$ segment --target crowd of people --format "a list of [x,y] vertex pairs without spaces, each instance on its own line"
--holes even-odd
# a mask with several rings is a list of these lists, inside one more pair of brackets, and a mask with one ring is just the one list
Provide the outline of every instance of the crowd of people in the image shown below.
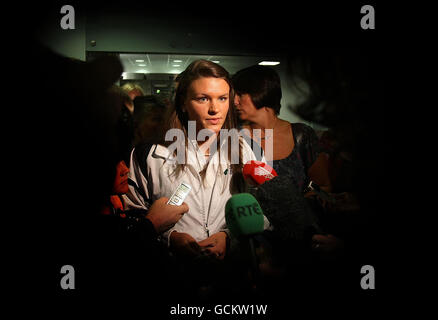
[[[47,167],[56,177],[56,186],[52,183],[46,194],[51,204],[43,218],[48,232],[41,232],[45,250],[44,257],[53,262],[53,270],[67,263],[77,267],[77,292],[113,296],[128,296],[134,292],[147,292],[157,299],[211,301],[224,298],[275,299],[285,287],[290,294],[336,287],[350,288],[357,286],[357,270],[347,270],[358,263],[354,246],[364,247],[363,230],[375,221],[367,215],[367,201],[357,186],[356,153],[342,150],[342,141],[335,146],[337,127],[324,133],[321,140],[311,127],[303,123],[291,123],[279,117],[282,95],[280,79],[275,69],[264,66],[251,66],[231,75],[221,65],[205,60],[194,61],[179,76],[172,105],[166,105],[155,96],[147,95],[138,87],[113,85],[123,72],[119,61],[111,56],[86,63],[64,58],[35,43],[38,58],[49,75],[62,68],[64,77],[54,87],[43,116],[49,124],[36,133],[40,141],[52,142],[38,147],[47,157],[35,159],[34,165]],[[249,272],[251,265],[242,251],[247,250],[231,233],[225,220],[225,204],[235,192],[233,176],[237,177],[246,163],[252,159],[271,163],[281,181],[276,194],[265,197],[256,191],[254,195],[263,207],[279,208],[264,212],[264,231],[256,236],[255,246],[258,274],[257,279]],[[248,135],[239,137],[238,162],[233,162],[231,154],[224,151],[224,143],[218,139],[221,129],[244,129]],[[175,155],[164,135],[171,129],[179,129],[184,135],[182,147],[186,162],[172,161]],[[166,203],[181,182],[189,183],[192,189],[181,205],[177,206]],[[47,101],[45,83],[35,90],[36,102]],[[208,139],[196,139],[206,128],[211,134]],[[195,123],[195,140],[189,133],[189,122]],[[284,198],[291,199],[293,206],[279,204]],[[59,279],[59,272],[50,280],[54,287]],[[28,146],[29,154],[35,154],[34,146]],[[264,152],[268,145],[273,146],[272,152]],[[36,179],[41,179],[35,171],[30,173]],[[262,159],[256,156],[261,149]]]

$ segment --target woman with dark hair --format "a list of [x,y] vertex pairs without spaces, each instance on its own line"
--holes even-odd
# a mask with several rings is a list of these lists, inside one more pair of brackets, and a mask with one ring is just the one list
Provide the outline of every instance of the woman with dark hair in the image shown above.
[[163,127],[164,125],[165,115],[167,111],[167,105],[156,96],[152,95],[137,97],[134,100],[134,112],[133,116],[134,124],[134,146],[146,143],[154,143],[161,139]]
[[130,171],[130,191],[125,205],[132,208],[147,208],[150,202],[163,196],[170,197],[181,182],[191,185],[191,190],[185,200],[191,210],[169,230],[163,234],[173,252],[186,256],[196,257],[204,253],[218,259],[223,259],[226,252],[228,231],[225,220],[225,204],[231,196],[231,176],[235,173],[240,172],[244,163],[256,159],[249,145],[240,137],[234,145],[228,145],[232,138],[222,139],[221,128],[230,130],[236,128],[234,105],[234,93],[228,72],[218,64],[204,60],[196,60],[178,77],[178,85],[175,96],[174,110],[170,114],[166,130],[166,137],[174,132],[178,136],[176,141],[163,139],[161,143],[152,145],[144,158],[136,156],[136,151],[132,152]]
[[[252,142],[259,145],[265,152],[266,161],[272,161],[272,165],[280,177],[290,177],[290,183],[294,185],[288,190],[297,190],[304,195],[311,180],[327,192],[332,191],[328,171],[328,164],[326,155],[322,153],[316,134],[312,128],[302,123],[291,123],[278,117],[281,106],[280,102],[282,97],[280,78],[275,70],[268,67],[256,65],[241,70],[234,75],[233,82],[235,93],[235,103],[238,115],[243,122],[243,126],[249,130]],[[324,243],[332,240],[331,236],[316,235],[315,231],[309,231],[309,236],[312,236],[313,246],[319,249]],[[276,221],[274,217],[267,217],[272,221],[275,230],[277,224],[277,230],[284,225],[283,221]],[[268,146],[272,146],[272,150],[265,149]],[[309,243],[311,239],[301,239]]]

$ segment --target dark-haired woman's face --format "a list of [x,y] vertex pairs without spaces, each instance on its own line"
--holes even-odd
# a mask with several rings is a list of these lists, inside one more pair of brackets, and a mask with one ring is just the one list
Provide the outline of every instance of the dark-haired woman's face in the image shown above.
[[234,101],[236,108],[237,113],[241,121],[252,121],[255,117],[256,114],[258,110],[253,103],[249,94],[242,94],[240,95],[236,94],[235,97]]
[[128,177],[129,169],[126,165],[124,161],[122,161],[117,164],[116,169],[116,175],[113,187],[113,194],[123,194],[128,193],[129,189],[128,188]]
[[224,123],[228,112],[230,102],[229,99],[230,88],[228,84],[224,79],[211,77],[205,78],[205,77],[193,81],[189,87],[184,105],[183,107],[188,114],[189,120],[196,121],[196,126],[197,132],[202,129],[209,129],[218,134]]

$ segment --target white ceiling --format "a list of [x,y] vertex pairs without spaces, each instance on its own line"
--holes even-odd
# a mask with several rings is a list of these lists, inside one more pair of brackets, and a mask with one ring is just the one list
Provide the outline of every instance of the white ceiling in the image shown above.
[[[257,64],[262,61],[280,61],[280,58],[270,57],[240,56],[218,56],[204,55],[160,54],[120,54],[120,59],[124,68],[124,73],[129,73],[178,74],[185,70],[188,65],[195,60],[202,59],[213,61],[218,63],[226,69],[231,74],[233,74],[239,70],[249,66]],[[137,60],[143,60],[143,62],[135,61]]]

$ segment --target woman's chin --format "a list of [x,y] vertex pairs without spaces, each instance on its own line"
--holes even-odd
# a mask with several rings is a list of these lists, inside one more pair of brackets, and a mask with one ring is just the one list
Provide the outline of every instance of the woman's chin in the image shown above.
[[221,129],[223,124],[214,124],[216,125],[211,124],[209,125],[207,125],[204,129],[210,130],[211,131],[215,134],[218,134],[219,133]]

